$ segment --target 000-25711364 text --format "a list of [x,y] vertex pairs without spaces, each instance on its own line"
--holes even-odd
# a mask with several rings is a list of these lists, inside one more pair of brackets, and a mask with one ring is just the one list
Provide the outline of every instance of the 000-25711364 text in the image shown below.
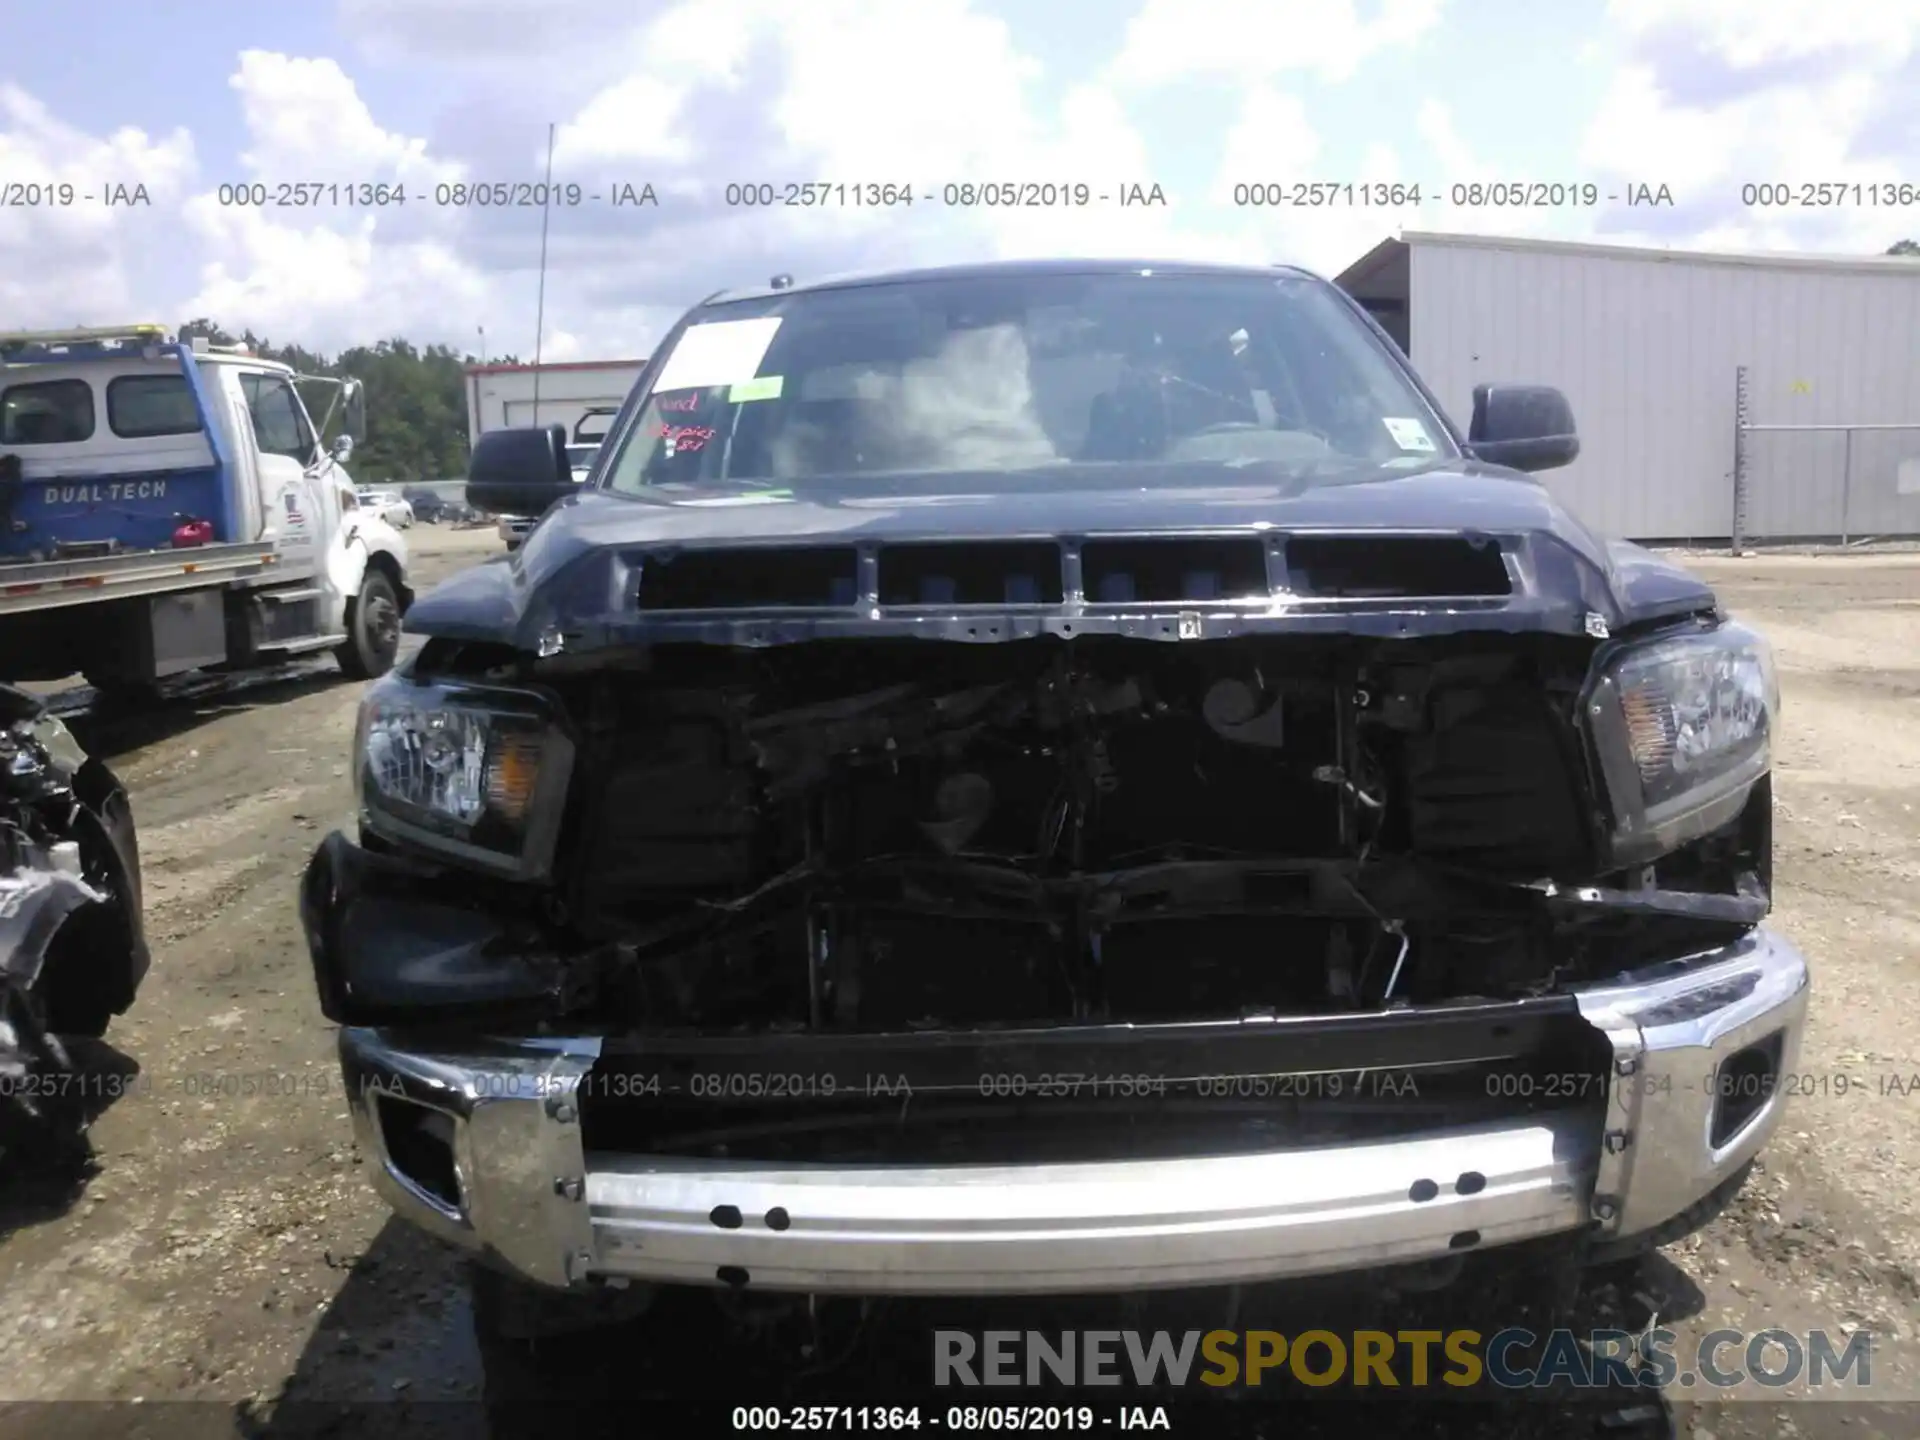
[[1385,182],[1294,182],[1268,181],[1236,183],[1232,190],[1232,203],[1239,208],[1332,208],[1338,206],[1393,208],[1445,201],[1456,207],[1590,208],[1620,198],[1615,194],[1604,194],[1594,182],[1466,182],[1431,190],[1419,183]]
[[159,1096],[172,1099],[231,1099],[259,1097],[322,1098],[335,1094],[335,1079],[328,1073],[309,1075],[292,1072],[184,1072],[158,1081],[146,1070],[126,1073],[75,1070],[40,1074],[0,1075],[0,1095],[16,1095],[30,1099],[83,1098],[116,1099]]
[[611,182],[591,190],[576,182],[512,181],[467,181],[439,182],[430,190],[410,191],[400,182],[251,182],[221,183],[213,193],[217,204],[229,208],[291,209],[404,207],[407,203],[429,204],[438,208],[511,209],[577,208],[590,203],[622,208],[658,205],[658,196],[649,182]]
[[1089,1405],[1036,1405],[952,1406],[926,1414],[916,1405],[772,1405],[736,1405],[731,1412],[731,1428],[737,1432],[790,1432],[919,1431],[922,1427],[956,1433],[1060,1433],[1149,1430],[1166,1433],[1173,1430],[1164,1406],[1122,1405],[1111,1410]]

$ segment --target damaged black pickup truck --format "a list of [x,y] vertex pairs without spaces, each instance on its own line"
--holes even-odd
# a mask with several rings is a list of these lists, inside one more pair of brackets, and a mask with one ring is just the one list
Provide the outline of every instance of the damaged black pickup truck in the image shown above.
[[75,1062],[63,1037],[98,1038],[130,1006],[151,962],[143,924],[138,843],[127,793],[108,767],[87,753],[39,696],[0,683],[0,1179],[85,1159],[85,1100],[101,1091]]
[[1701,1225],[1738,1189],[1777,1122],[1803,1027],[1809,974],[1796,948],[1768,928],[1776,680],[1769,648],[1685,571],[1584,529],[1532,475],[1577,455],[1569,404],[1550,388],[1483,385],[1463,436],[1374,322],[1333,286],[1296,270],[1077,262],[915,272],[714,296],[659,346],[583,486],[573,485],[558,427],[482,436],[469,471],[474,504],[544,517],[519,552],[455,576],[407,616],[425,648],[366,695],[355,741],[360,833],[330,835],[304,876],[303,923],[376,1181],[400,1215],[474,1253],[496,1279],[482,1321],[665,1283],[806,1294],[1034,1294],[1230,1284],[1422,1262],[1534,1240],[1596,1260],[1663,1243]]

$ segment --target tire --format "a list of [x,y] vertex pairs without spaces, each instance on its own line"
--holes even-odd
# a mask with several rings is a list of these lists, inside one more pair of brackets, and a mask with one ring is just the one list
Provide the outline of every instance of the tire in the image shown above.
[[363,575],[360,592],[349,604],[347,619],[348,639],[335,649],[343,672],[351,679],[365,680],[379,677],[391,669],[397,656],[400,636],[400,607],[392,582],[382,570],[370,566]]

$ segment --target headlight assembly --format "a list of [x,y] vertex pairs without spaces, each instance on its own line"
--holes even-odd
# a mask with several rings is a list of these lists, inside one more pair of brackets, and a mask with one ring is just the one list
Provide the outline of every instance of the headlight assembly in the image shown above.
[[1730,621],[1714,629],[1654,640],[1622,649],[1608,658],[1590,692],[1586,708],[1597,760],[1612,807],[1612,862],[1621,867],[1645,863],[1728,823],[1741,811],[1751,786],[1770,769],[1772,731],[1780,700],[1771,648],[1758,633]]
[[541,879],[549,873],[575,748],[540,694],[447,682],[418,684],[396,673],[373,687],[361,705],[355,746],[356,780],[363,825],[381,836],[433,850],[469,865],[519,879]]

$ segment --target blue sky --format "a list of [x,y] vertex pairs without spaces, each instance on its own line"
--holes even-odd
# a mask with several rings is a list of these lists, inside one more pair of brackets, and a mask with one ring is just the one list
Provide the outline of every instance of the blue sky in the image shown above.
[[[218,203],[222,181],[400,181],[417,197],[471,179],[538,179],[547,120],[562,124],[560,179],[654,181],[661,205],[624,214],[593,206],[554,212],[545,345],[550,358],[641,353],[684,304],[717,287],[792,273],[1015,254],[1094,253],[1297,260],[1331,274],[1400,228],[1483,231],[1709,248],[1877,252],[1920,229],[1920,208],[1867,203],[1757,210],[1740,203],[1743,183],[1920,184],[1920,7],[1911,0],[1624,0],[1552,6],[1513,0],[1046,0],[815,0],[805,8],[759,0],[547,0],[339,0],[302,6],[90,0],[85,48],[53,10],[7,0],[8,52],[0,58],[0,184],[144,182],[154,201],[143,210],[0,205],[0,326],[211,316],[327,349],[395,334],[489,348],[532,352],[539,214],[435,207],[241,210]],[[1166,209],[749,211],[724,205],[727,180],[904,180],[936,192],[946,181],[1047,180],[1160,184]],[[1447,204],[1451,184],[1494,181],[1667,185],[1672,208],[1511,208]],[[1418,182],[1428,189],[1420,207],[1236,208],[1234,180]]]

